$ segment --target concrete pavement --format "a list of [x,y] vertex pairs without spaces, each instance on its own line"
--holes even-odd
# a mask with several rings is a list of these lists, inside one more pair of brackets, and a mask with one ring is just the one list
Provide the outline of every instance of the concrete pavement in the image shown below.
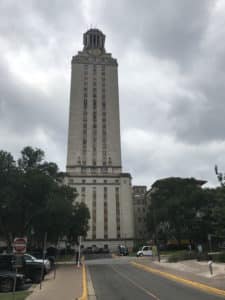
[[69,263],[57,265],[56,277],[54,281],[54,276],[53,272],[49,273],[45,278],[45,279],[42,283],[42,288],[40,291],[39,285],[36,285],[33,290],[33,293],[25,300],[74,300],[79,298],[82,294],[82,267],[77,268],[74,263]]
[[168,272],[172,274],[186,279],[204,284],[218,289],[225,290],[225,263],[213,263],[213,275],[210,274],[209,268],[207,262],[199,262],[195,260],[190,260],[182,261],[174,263],[169,263],[164,261],[158,262],[159,261],[154,261],[150,258],[143,258],[135,259],[136,262],[143,264],[150,267],[155,268],[162,271]]

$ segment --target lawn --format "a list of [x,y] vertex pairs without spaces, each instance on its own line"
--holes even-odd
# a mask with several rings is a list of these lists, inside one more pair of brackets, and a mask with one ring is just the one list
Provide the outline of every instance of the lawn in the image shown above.
[[[16,292],[15,295],[15,300],[22,300],[26,299],[26,297],[32,292],[26,291],[18,291],[20,292]],[[11,293],[0,293],[0,300],[13,300],[14,298],[13,299],[13,294]]]

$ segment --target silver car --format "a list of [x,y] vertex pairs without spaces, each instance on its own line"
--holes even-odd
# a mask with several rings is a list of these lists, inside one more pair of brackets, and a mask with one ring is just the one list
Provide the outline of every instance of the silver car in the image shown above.
[[29,262],[27,263],[31,262],[44,263],[44,271],[46,275],[51,269],[51,265],[49,260],[47,259],[38,259],[33,256],[29,254],[24,254],[24,258],[25,262]]

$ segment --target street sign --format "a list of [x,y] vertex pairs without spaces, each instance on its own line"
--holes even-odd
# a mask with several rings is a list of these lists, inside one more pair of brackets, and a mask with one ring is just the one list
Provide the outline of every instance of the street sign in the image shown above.
[[14,239],[13,246],[13,252],[16,254],[22,254],[26,253],[27,238],[21,237],[17,237]]

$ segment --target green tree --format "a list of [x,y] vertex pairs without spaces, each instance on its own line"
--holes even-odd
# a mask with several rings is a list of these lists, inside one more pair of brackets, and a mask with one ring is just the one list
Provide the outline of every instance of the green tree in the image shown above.
[[204,183],[192,178],[168,178],[164,179],[158,180],[152,185],[151,201],[147,218],[147,225],[151,235],[156,235],[160,238],[167,239],[175,238],[180,245],[182,239],[198,240],[206,240],[209,231],[211,226],[210,217],[211,219],[210,200],[209,191],[206,191],[201,188],[201,184]]
[[[76,196],[76,190],[63,184],[63,177],[56,164],[51,162],[44,161],[44,152],[39,149],[34,149],[30,147],[25,147],[22,151],[17,165],[10,153],[0,152],[0,188],[1,197],[0,204],[0,215],[1,233],[8,241],[17,236],[26,236],[32,239],[34,243],[40,244],[43,239],[44,233],[47,232],[49,241],[55,242],[59,239],[67,236],[71,239],[71,232],[74,232],[73,236],[75,239],[75,233],[81,235],[85,235],[86,233],[89,216],[89,211],[85,205],[80,206],[74,204]],[[76,229],[72,227],[76,225]],[[86,214],[83,212],[87,210]]]
[[216,203],[212,210],[213,211],[213,215],[215,231],[215,235],[221,239],[225,239],[225,173],[219,171],[217,165],[215,167],[215,172],[218,180],[221,186],[215,189],[215,193]]
[[16,196],[16,192],[14,188],[14,185],[17,180],[18,174],[15,161],[12,155],[9,153],[5,151],[0,151],[0,236],[3,236],[8,242],[9,244],[12,239],[9,228],[8,217],[10,207],[10,203],[12,203]]

